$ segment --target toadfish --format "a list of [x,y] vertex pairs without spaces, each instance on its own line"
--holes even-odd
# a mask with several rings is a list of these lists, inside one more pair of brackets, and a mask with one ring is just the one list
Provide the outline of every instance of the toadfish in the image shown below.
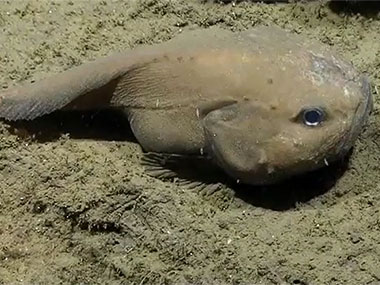
[[242,183],[255,185],[272,184],[296,175],[317,169],[345,155],[353,146],[372,109],[372,96],[368,79],[326,45],[286,31],[280,28],[263,26],[240,32],[233,32],[217,28],[188,31],[166,42],[150,46],[141,46],[123,53],[116,54],[83,64],[38,82],[10,88],[0,93],[0,118],[10,121],[33,119],[57,110],[90,110],[112,108],[120,110],[127,117],[134,135],[145,152],[187,156],[200,155],[208,159],[232,178]]

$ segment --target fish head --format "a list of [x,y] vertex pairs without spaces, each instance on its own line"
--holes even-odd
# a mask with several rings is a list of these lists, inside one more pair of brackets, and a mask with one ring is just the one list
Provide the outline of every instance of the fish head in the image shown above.
[[367,77],[356,71],[352,65],[328,50],[321,52],[320,48],[302,47],[294,48],[290,47],[279,52],[274,51],[266,55],[262,52],[258,60],[256,52],[252,61],[246,60],[251,55],[244,54],[245,60],[237,65],[235,72],[231,73],[230,83],[226,83],[225,90],[240,99],[232,104],[209,112],[203,121],[208,152],[218,165],[233,178],[243,183],[256,185],[273,184],[293,176],[318,169],[345,156],[352,147],[366,122],[373,105],[370,84]]

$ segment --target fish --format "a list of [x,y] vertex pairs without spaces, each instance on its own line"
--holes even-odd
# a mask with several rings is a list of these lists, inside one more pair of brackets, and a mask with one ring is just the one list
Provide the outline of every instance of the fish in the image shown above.
[[258,26],[237,32],[216,27],[187,30],[165,42],[141,46],[93,60],[33,83],[28,82],[3,90],[0,94],[0,118],[6,121],[31,120],[59,110],[95,110],[110,109],[119,110],[128,120],[134,135],[145,153],[160,154],[171,156],[201,156],[221,170],[228,177],[240,183],[252,185],[270,185],[298,175],[316,170],[345,156],[353,147],[373,108],[373,101],[370,83],[368,77],[356,70],[354,66],[329,46],[318,41],[276,26]]

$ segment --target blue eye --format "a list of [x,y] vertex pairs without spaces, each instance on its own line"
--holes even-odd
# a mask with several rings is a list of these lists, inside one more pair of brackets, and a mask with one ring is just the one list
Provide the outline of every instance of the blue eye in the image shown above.
[[318,108],[309,108],[304,110],[302,116],[304,125],[311,126],[311,127],[318,126],[324,119],[324,112],[322,109]]

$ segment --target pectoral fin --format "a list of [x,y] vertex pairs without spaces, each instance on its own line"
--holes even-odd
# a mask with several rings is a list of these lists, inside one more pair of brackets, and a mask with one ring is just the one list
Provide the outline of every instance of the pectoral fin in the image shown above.
[[141,162],[145,169],[145,170],[150,176],[165,180],[171,180],[181,186],[198,191],[206,195],[210,195],[219,189],[223,188],[221,181],[226,182],[224,173],[220,171],[220,169],[211,163],[207,158],[200,156],[166,154],[149,152],[144,154]]

